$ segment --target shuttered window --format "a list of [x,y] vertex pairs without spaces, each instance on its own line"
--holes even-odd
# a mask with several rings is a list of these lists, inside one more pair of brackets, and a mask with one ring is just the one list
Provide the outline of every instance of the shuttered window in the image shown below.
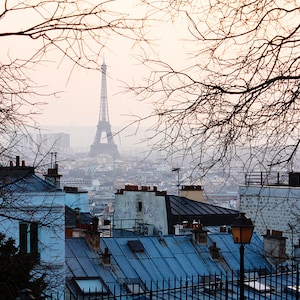
[[21,251],[25,253],[31,254],[37,259],[39,259],[39,242],[40,228],[40,224],[36,222],[21,222],[19,225],[19,231],[20,251]]

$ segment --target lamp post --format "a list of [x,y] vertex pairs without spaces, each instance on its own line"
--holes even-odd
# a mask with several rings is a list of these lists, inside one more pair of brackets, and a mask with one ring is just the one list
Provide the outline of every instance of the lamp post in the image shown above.
[[245,299],[244,294],[244,251],[245,247],[244,246],[245,244],[249,244],[251,240],[254,228],[254,226],[251,220],[252,219],[247,218],[245,214],[246,213],[240,213],[238,217],[234,219],[234,221],[231,227],[234,243],[240,244],[240,283],[239,281],[240,289],[240,299],[243,300]]

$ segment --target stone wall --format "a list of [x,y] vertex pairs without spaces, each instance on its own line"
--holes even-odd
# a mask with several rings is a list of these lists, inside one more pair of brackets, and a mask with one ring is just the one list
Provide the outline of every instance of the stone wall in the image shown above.
[[249,218],[251,218],[255,226],[255,231],[262,235],[266,234],[267,230],[273,230],[282,231],[283,236],[287,238],[286,243],[286,250],[289,257],[293,257],[293,249],[292,245],[298,244],[298,242],[300,235],[300,227],[299,223],[300,217],[300,187],[280,186],[261,186],[257,185],[249,186],[244,185],[239,187],[240,206],[240,210],[246,213]]

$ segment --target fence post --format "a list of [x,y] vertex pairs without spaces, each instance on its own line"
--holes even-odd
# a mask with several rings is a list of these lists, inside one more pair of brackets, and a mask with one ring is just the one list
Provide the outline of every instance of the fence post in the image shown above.
[[296,300],[299,300],[299,266],[297,262],[296,275]]
[[188,298],[188,277],[186,274],[185,285],[185,292],[186,296],[185,299],[187,300]]
[[228,285],[228,272],[226,271],[225,277],[226,275],[225,280],[225,299],[228,299],[228,291],[229,293]]

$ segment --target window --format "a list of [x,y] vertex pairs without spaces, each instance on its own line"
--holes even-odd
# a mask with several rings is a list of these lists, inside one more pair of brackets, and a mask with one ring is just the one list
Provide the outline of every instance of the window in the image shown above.
[[138,211],[141,212],[142,212],[142,201],[139,201],[138,204]]
[[20,251],[23,251],[22,252],[34,255],[35,258],[39,259],[39,251],[40,253],[39,245],[40,225],[39,223],[35,222],[21,222],[19,225],[19,231]]

